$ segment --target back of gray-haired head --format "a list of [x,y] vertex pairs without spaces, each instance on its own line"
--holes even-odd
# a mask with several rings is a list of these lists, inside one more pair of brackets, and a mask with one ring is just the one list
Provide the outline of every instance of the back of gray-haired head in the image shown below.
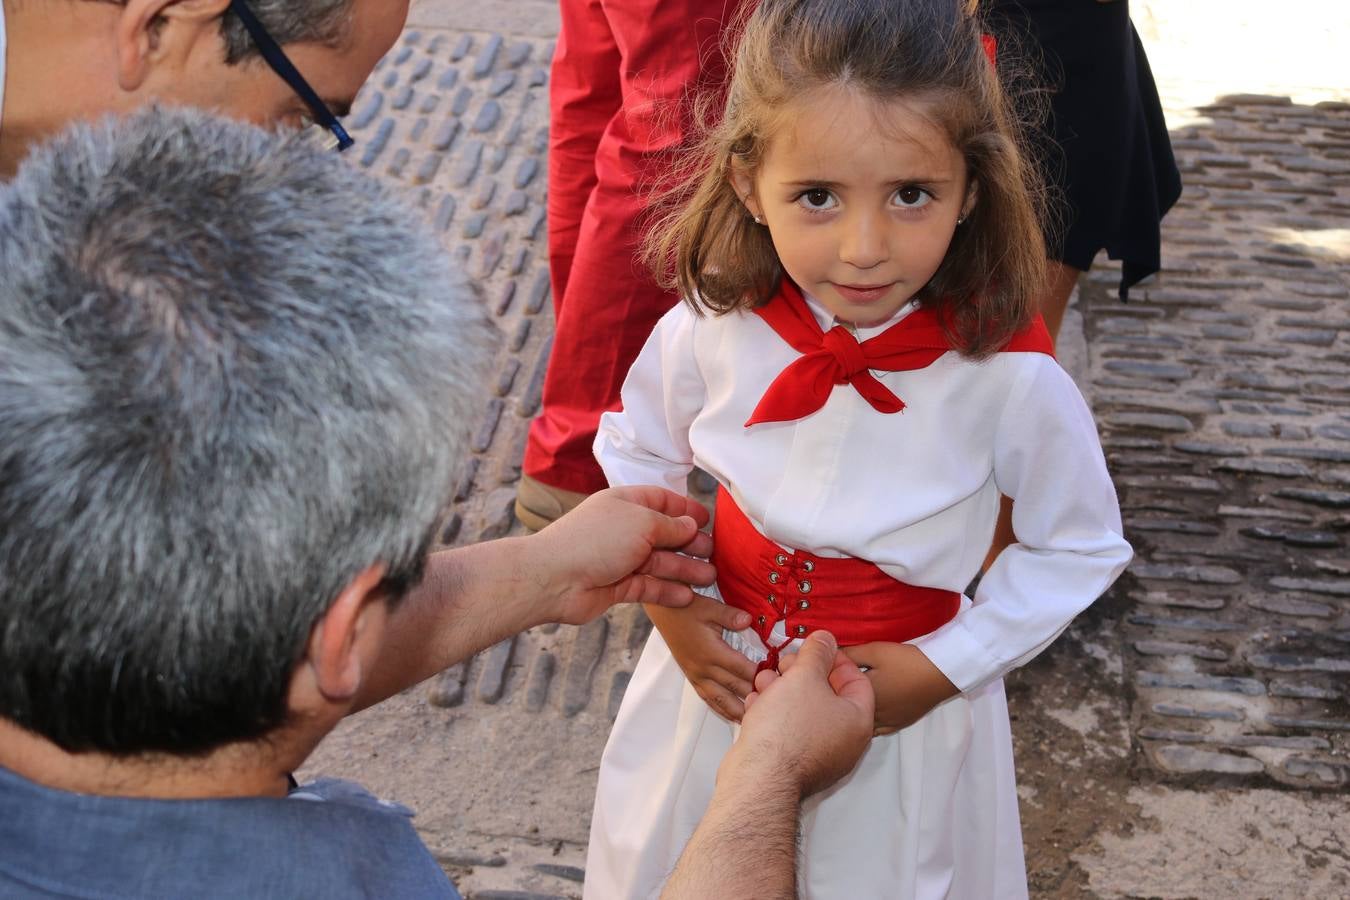
[[452,271],[418,214],[337,159],[294,140],[190,111],[150,110],[126,121],[77,126],[31,157],[0,196],[0,497],[0,714],[72,751],[193,753],[264,734],[284,722],[286,687],[313,624],[356,573],[383,562],[396,589],[415,582],[445,502],[482,355],[492,342],[468,285]]

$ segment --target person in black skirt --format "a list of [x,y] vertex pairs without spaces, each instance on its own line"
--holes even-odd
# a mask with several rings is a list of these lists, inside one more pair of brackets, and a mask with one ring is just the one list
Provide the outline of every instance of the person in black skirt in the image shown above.
[[[1052,190],[1050,219],[1045,228],[1050,263],[1039,307],[1053,339],[1057,338],[1070,295],[1078,279],[1101,250],[1123,263],[1118,295],[1126,301],[1130,287],[1161,269],[1160,220],[1181,195],[1181,183],[1157,90],[1143,47],[1130,19],[1128,0],[970,0],[971,8],[981,7],[986,26],[996,39],[1001,63],[1005,54],[1016,64],[1030,64],[1042,88],[1050,92],[1048,120],[1034,141],[1044,176]],[[1015,539],[1011,524],[1011,500],[1004,498],[994,541],[984,567]]]
[[1055,212],[1046,234],[1052,262],[1041,309],[1052,335],[1056,335],[1078,274],[1088,270],[1100,249],[1123,263],[1119,296],[1126,300],[1129,287],[1160,270],[1160,220],[1181,195],[1181,183],[1154,80],[1140,40],[1131,22],[1127,0],[985,0],[985,19],[998,41],[1036,68],[1043,86],[1051,92],[1049,117],[1038,145],[1046,179],[1055,190]]

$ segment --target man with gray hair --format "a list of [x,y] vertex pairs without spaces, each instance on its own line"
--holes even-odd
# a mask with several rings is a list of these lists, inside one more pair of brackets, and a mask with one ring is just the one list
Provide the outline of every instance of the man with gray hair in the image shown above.
[[[195,106],[256,123],[317,124],[330,129],[330,118],[345,114],[379,59],[393,46],[406,20],[410,0],[0,0],[0,182],[10,177],[31,147],[76,120],[132,111],[151,102]],[[292,72],[275,63],[277,52],[291,64]]]
[[[415,215],[382,188],[303,142],[188,111],[152,110],[119,123],[79,126],[32,155],[0,196],[0,573],[0,896],[455,897],[454,890],[411,828],[406,812],[345,783],[323,781],[294,790],[289,776],[344,716],[410,686],[516,631],[548,621],[587,622],[619,600],[684,605],[692,584],[712,581],[700,506],[656,487],[603,492],[539,534],[427,555],[445,502],[483,348],[491,343],[469,291]],[[849,771],[872,730],[869,683],[824,638],[766,691],[746,718],[744,749],[729,757],[700,850],[673,885],[671,897],[701,897],[747,854],[773,846],[781,891],[790,896],[796,813],[802,796]]]

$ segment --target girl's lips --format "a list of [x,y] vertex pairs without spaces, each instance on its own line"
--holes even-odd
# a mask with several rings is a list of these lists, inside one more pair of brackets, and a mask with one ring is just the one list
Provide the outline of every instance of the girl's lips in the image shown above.
[[892,287],[891,283],[870,286],[862,285],[849,285],[835,284],[834,286],[841,296],[848,301],[856,303],[868,303],[878,300]]

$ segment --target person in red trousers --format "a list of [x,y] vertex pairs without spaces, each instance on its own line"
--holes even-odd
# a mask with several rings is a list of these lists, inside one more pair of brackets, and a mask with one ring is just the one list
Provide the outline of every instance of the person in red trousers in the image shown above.
[[530,426],[515,514],[528,527],[537,531],[607,483],[591,452],[600,414],[617,408],[621,383],[657,320],[678,301],[675,295],[657,286],[650,272],[637,257],[647,199],[659,179],[668,151],[684,142],[692,120],[686,99],[726,76],[720,36],[744,0],[562,0],[560,33],[551,75],[548,210],[548,248],[556,328],[540,413]]

